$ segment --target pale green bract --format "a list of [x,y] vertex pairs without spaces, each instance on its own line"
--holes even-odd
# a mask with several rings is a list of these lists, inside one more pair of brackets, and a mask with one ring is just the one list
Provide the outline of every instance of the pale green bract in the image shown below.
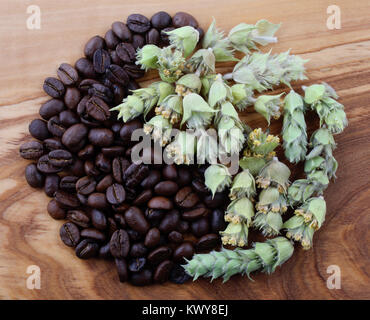
[[143,130],[145,134],[150,134],[154,141],[159,143],[162,147],[166,145],[170,142],[172,129],[172,124],[170,124],[169,120],[159,115],[152,117],[148,122],[147,121],[144,125]]
[[208,105],[208,103],[199,95],[195,93],[188,93],[183,99],[183,116],[180,126],[186,124],[188,128],[203,128],[208,125],[211,121],[216,111]]
[[191,58],[187,61],[186,66],[186,67],[191,73],[195,73],[199,76],[204,76],[210,73],[214,73],[215,71],[215,65],[216,59],[212,50],[212,49],[208,48],[210,49],[200,49],[193,54]]
[[144,69],[146,72],[150,69],[156,69],[158,66],[157,60],[161,53],[161,49],[155,45],[145,45],[145,46],[137,51],[136,58],[137,61],[135,62],[137,65],[141,65],[141,69]]
[[144,110],[144,102],[138,97],[134,95],[130,95],[132,96],[129,96],[123,100],[122,104],[119,105],[109,110],[114,111],[119,111],[117,118],[118,119],[122,118],[124,122],[130,121],[131,120],[143,114]]
[[255,110],[259,113],[267,120],[268,124],[270,124],[271,117],[275,118],[273,119],[277,119],[281,116],[280,107],[281,102],[280,97],[285,93],[282,93],[278,95],[262,95],[257,98],[254,105]]
[[244,169],[244,170],[237,174],[234,178],[230,189],[230,193],[229,196],[231,200],[233,200],[237,198],[246,197],[251,198],[255,196],[256,192],[255,180],[253,176],[249,171],[248,169]]
[[230,186],[231,180],[231,176],[226,166],[219,164],[214,164],[209,166],[206,170],[204,174],[205,178],[205,184],[207,188],[211,191],[213,196],[214,196],[216,192],[222,192],[225,188]]
[[199,33],[197,30],[190,26],[183,26],[185,27],[178,28],[171,31],[165,33],[169,36],[169,40],[172,46],[174,46],[177,50],[181,50],[182,51],[185,58],[187,58],[194,50],[199,40]]

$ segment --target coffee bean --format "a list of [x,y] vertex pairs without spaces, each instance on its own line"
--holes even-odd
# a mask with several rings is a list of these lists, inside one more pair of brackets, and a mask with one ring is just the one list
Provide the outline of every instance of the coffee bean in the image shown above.
[[20,154],[22,158],[27,159],[37,159],[42,156],[44,150],[43,146],[40,142],[36,141],[30,141],[22,144],[20,148]]
[[117,224],[121,229],[125,229],[127,227],[126,222],[124,218],[123,214],[119,213],[116,213],[114,216],[114,220],[115,220]]
[[[97,84],[99,83],[97,80],[93,79],[85,79],[81,81],[78,87],[79,90],[84,93],[87,93],[89,89],[90,89],[93,84]],[[91,97],[85,96],[80,102],[82,105],[87,102],[87,100]]]
[[98,36],[94,36],[87,42],[85,46],[84,51],[85,56],[89,59],[93,59],[93,55],[96,50],[104,48],[105,44],[104,40],[102,37]]
[[90,144],[88,144],[78,152],[78,157],[81,159],[85,160],[90,158],[93,157],[94,153],[95,153],[94,146]]
[[105,234],[102,232],[96,229],[92,228],[86,228],[81,231],[81,237],[85,238],[92,239],[98,242],[104,242],[106,238]]
[[107,188],[113,184],[113,178],[111,174],[107,175],[101,180],[99,182],[96,186],[96,191],[99,192],[105,192]]
[[91,212],[91,220],[94,227],[99,230],[105,230],[107,227],[107,220],[105,215],[102,211],[95,209],[94,208]]
[[135,50],[139,49],[137,48],[141,48],[146,45],[146,41],[143,35],[138,34],[134,34],[132,40],[132,44]]
[[47,120],[54,116],[58,115],[61,111],[63,111],[65,107],[63,101],[62,101],[58,99],[50,99],[42,105],[39,111],[40,116],[44,119]]
[[210,194],[210,191],[206,186],[203,181],[199,179],[196,179],[192,181],[192,188],[193,188],[195,192],[202,194]]
[[125,189],[124,189],[122,185],[115,183],[113,184],[107,188],[106,193],[106,197],[108,202],[113,205],[117,205],[125,201],[126,195]]
[[183,267],[179,264],[174,264],[171,271],[169,279],[172,282],[178,284],[182,284],[190,280],[191,278],[192,277],[188,275]]
[[67,219],[70,221],[83,228],[88,228],[90,225],[90,219],[88,215],[83,211],[79,210],[69,210],[67,213]]
[[129,82],[129,77],[126,71],[118,65],[112,63],[106,71],[106,77],[113,83],[118,84],[124,86]]
[[59,149],[63,148],[60,138],[55,137],[53,138],[49,138],[44,140],[43,142],[45,149],[46,149],[50,151]]
[[70,222],[66,222],[68,223],[63,224],[60,229],[60,237],[64,244],[70,247],[75,247],[80,241],[80,232],[77,226]]
[[148,250],[147,249],[144,245],[143,243],[134,243],[131,248],[130,252],[130,256],[133,257],[142,257],[146,255]]
[[123,141],[127,144],[129,144],[131,141],[131,137],[133,132],[137,129],[138,129],[142,128],[143,124],[142,123],[139,119],[135,119],[125,123],[120,131],[120,136]]
[[77,193],[76,195],[80,202],[82,206],[86,206],[87,204],[87,197],[81,194],[79,194]]
[[132,272],[130,280],[131,284],[135,285],[136,286],[142,286],[149,285],[152,281],[152,271],[149,269],[145,269],[139,272],[133,273]]
[[93,96],[86,103],[86,110],[89,116],[99,121],[104,121],[108,119],[109,119],[110,115],[109,106],[101,99],[99,97]]
[[188,168],[180,167],[178,170],[178,178],[176,181],[176,183],[181,187],[190,184],[192,180],[192,176],[190,171]]
[[81,58],[77,60],[75,64],[75,67],[79,74],[84,78],[86,78],[93,79],[97,77],[93,64],[87,59],[85,58]]
[[123,179],[125,183],[125,185],[129,188],[134,188],[140,184],[148,175],[149,173],[149,169],[147,165],[142,164],[138,164],[132,163],[125,171],[123,174]]
[[145,70],[141,69],[138,65],[134,64],[125,64],[123,67],[123,68],[128,75],[133,79],[137,79],[143,77],[145,74]]
[[166,165],[162,170],[162,175],[165,180],[171,180],[176,181],[178,179],[178,175],[176,167],[173,165]]
[[148,262],[152,265],[155,266],[159,264],[163,261],[169,259],[172,253],[172,250],[167,246],[161,246],[151,251],[147,257]]
[[49,95],[54,98],[62,98],[65,92],[65,88],[63,84],[59,79],[53,77],[49,77],[45,79],[43,87],[44,91]]
[[75,250],[76,254],[77,257],[81,259],[88,259],[93,257],[97,255],[99,251],[99,246],[97,243],[90,239],[84,239],[86,240],[82,240],[77,246]]
[[65,167],[71,164],[72,164],[73,161],[72,154],[66,150],[60,149],[58,150],[54,150],[49,152],[48,157],[49,163],[54,166],[57,167]]
[[135,80],[131,79],[128,84],[127,87],[127,89],[131,91],[134,90],[140,89],[140,86]]
[[146,43],[148,44],[152,44],[157,45],[159,43],[160,39],[160,35],[157,29],[153,28],[146,33]]
[[161,11],[156,13],[151,17],[151,23],[153,27],[160,30],[165,28],[171,25],[172,21],[172,19],[170,15],[167,12]]
[[26,180],[29,185],[34,188],[42,188],[44,184],[45,177],[42,174],[37,168],[37,166],[33,163],[30,164],[26,166],[25,174]]
[[76,88],[72,87],[68,87],[70,88],[67,88],[64,98],[64,102],[67,107],[67,108],[72,109],[76,109],[76,108],[79,103],[81,99],[81,95],[80,91]]
[[156,170],[152,170],[146,178],[141,182],[140,186],[145,189],[150,189],[156,185],[160,180],[161,178],[161,174],[160,172]]
[[121,157],[117,157],[113,159],[112,166],[112,170],[114,179],[119,183],[122,183],[123,181],[123,174],[130,165],[129,161],[128,160]]
[[150,28],[151,25],[149,20],[144,16],[140,14],[132,14],[128,16],[127,21],[127,25],[130,30],[136,33],[143,33],[147,32]]
[[180,221],[178,224],[177,229],[179,232],[183,234],[187,233],[190,227],[189,223],[186,221]]
[[184,242],[175,249],[173,255],[173,260],[180,263],[184,262],[184,258],[190,260],[194,254],[194,248],[191,242]]
[[95,177],[100,175],[101,173],[95,165],[91,160],[86,160],[84,163],[84,171],[87,176],[91,176]]
[[226,226],[226,223],[224,219],[224,211],[220,209],[214,209],[211,214],[211,218],[210,222],[211,226],[211,230],[212,232],[217,234],[221,231],[225,230]]
[[49,214],[53,219],[58,220],[65,219],[66,215],[66,211],[64,209],[60,208],[55,199],[53,199],[48,203],[47,210]]
[[59,190],[55,192],[55,199],[60,207],[65,208],[76,208],[80,206],[80,203],[76,195],[68,193],[64,191],[60,190]]
[[200,207],[198,204],[198,206],[194,208],[189,210],[182,213],[182,218],[185,220],[190,221],[194,221],[202,217],[206,217],[209,213],[209,210],[202,204]]
[[137,196],[133,202],[133,205],[138,206],[144,205],[145,204],[152,198],[153,194],[151,190],[144,190]]
[[112,217],[108,217],[107,219],[108,225],[108,229],[107,227],[109,237],[111,238],[111,236],[112,236],[114,232],[118,230],[118,227],[115,221]]
[[93,63],[95,71],[96,72],[101,74],[106,72],[105,71],[109,66],[111,63],[109,52],[103,49],[98,49],[94,52],[93,59]]
[[113,257],[118,258],[124,258],[127,256],[130,249],[130,240],[128,234],[125,230],[121,229],[116,231],[115,231],[112,236],[110,242],[110,250]]
[[117,50],[110,50],[110,55],[112,64],[118,65],[121,66],[123,65],[123,62],[119,57],[116,51]]
[[158,197],[153,197],[148,203],[148,207],[152,209],[157,209],[170,210],[173,208],[173,204],[171,200],[162,196],[156,196]]
[[112,89],[113,94],[114,98],[113,103],[114,101],[114,105],[117,105],[121,103],[126,96],[127,98],[127,93],[125,89],[119,85],[115,84],[113,84]]
[[89,95],[98,97],[105,101],[105,102],[110,103],[114,99],[113,94],[109,87],[103,85],[99,83],[100,84],[92,84],[88,91]]
[[110,147],[102,148],[101,150],[103,154],[107,157],[113,158],[116,157],[120,156],[124,154],[125,148],[121,146],[112,146]]
[[132,36],[131,32],[127,26],[127,25],[122,22],[117,21],[112,24],[112,30],[117,37],[123,41],[130,42],[131,42],[132,38]]
[[135,61],[135,57],[136,53],[135,48],[131,45],[133,44],[129,43],[124,42],[119,44],[118,44],[116,48],[116,52],[119,58],[125,63],[132,63]]
[[78,116],[74,111],[70,110],[63,110],[59,115],[59,120],[61,125],[67,128],[71,126],[80,122],[80,120]]
[[79,123],[68,128],[64,133],[62,137],[62,142],[65,146],[71,150],[75,150],[78,151],[76,149],[80,150],[83,147],[85,138],[86,138],[88,132],[88,128],[83,124]]
[[100,246],[99,253],[99,257],[103,259],[111,259],[112,257],[111,253],[110,252],[110,246],[109,241],[108,243],[101,247]]
[[210,228],[209,229],[209,224],[208,219],[207,219],[203,217],[191,223],[191,233],[196,237],[201,237],[208,233]]
[[165,210],[153,209],[147,208],[145,212],[145,216],[149,221],[153,221],[162,219],[166,214],[167,211]]
[[97,192],[90,194],[88,197],[88,205],[91,207],[99,209],[104,209],[108,207],[106,196],[104,193],[95,193]]
[[144,241],[144,245],[148,248],[152,248],[156,247],[159,243],[160,239],[160,231],[156,228],[151,228],[147,233]]
[[43,120],[39,119],[33,119],[29,125],[29,131],[31,135],[35,138],[39,140],[43,140],[47,139],[50,135],[47,127],[47,123]]
[[180,232],[176,231],[171,231],[168,236],[168,240],[171,242],[175,243],[179,244],[177,243],[182,243],[184,239],[182,234]]
[[59,67],[57,71],[57,74],[60,80],[62,81],[64,85],[69,86],[74,85],[78,80],[78,73],[76,69],[71,66],[71,65],[66,63],[62,63]]
[[68,173],[75,176],[81,177],[85,175],[84,167],[84,163],[81,159],[75,158],[72,164],[68,169]]
[[66,129],[63,125],[61,125],[59,118],[59,116],[52,116],[54,117],[50,118],[47,124],[48,131],[54,136],[57,137],[62,137]]
[[49,174],[52,173],[56,173],[61,171],[64,169],[61,167],[57,167],[52,165],[49,161],[48,155],[43,155],[45,156],[40,157],[37,163],[37,168],[40,172]]
[[127,281],[128,279],[128,277],[127,264],[125,259],[115,259],[116,269],[117,267],[117,272],[119,277],[119,281],[122,282],[122,283]]
[[128,269],[132,272],[140,272],[144,267],[146,263],[146,258],[142,257],[141,258],[137,257],[139,258],[133,258],[129,260],[128,265]]
[[214,249],[218,246],[220,245],[220,239],[218,235],[216,234],[206,234],[200,238],[196,244],[196,248],[197,252],[205,252],[210,251]]
[[191,15],[187,13],[183,12],[177,12],[173,18],[172,20],[175,27],[178,28],[186,26],[190,26],[194,28],[196,28],[198,27],[198,23],[196,19]]
[[179,210],[174,209],[167,213],[160,223],[159,228],[160,231],[166,234],[170,233],[172,231],[176,230],[179,224],[180,220],[180,215],[178,211]]
[[204,198],[204,202],[208,208],[218,208],[223,206],[229,201],[228,197],[226,193],[217,192],[213,197],[212,194],[209,195]]
[[110,146],[113,142],[114,138],[114,135],[112,131],[106,128],[92,128],[89,132],[88,137],[89,141],[94,145],[101,147],[106,147]]
[[149,223],[146,220],[141,210],[137,207],[132,206],[126,211],[124,215],[126,223],[134,230],[140,233],[141,234],[146,234],[150,227]]
[[60,189],[64,190],[65,191],[70,192],[72,193],[76,191],[76,182],[77,182],[79,178],[76,176],[65,176],[61,179],[60,184]]
[[175,200],[176,204],[181,208],[191,208],[196,205],[199,201],[199,196],[198,198],[197,194],[192,191],[191,187],[185,187],[181,189],[176,193]]
[[155,185],[154,190],[155,193],[159,195],[168,196],[170,196],[178,192],[178,186],[175,182],[168,180],[166,181],[162,181]]
[[167,33],[168,32],[175,30],[175,28],[173,27],[167,27],[162,30],[161,29],[160,35],[161,43],[164,45],[169,45],[169,37]]
[[158,283],[163,283],[167,281],[168,279],[173,266],[173,262],[169,260],[164,260],[166,261],[161,262],[155,270],[153,280]]
[[110,49],[115,49],[115,48],[119,42],[119,41],[118,37],[114,34],[113,29],[112,31],[111,29],[107,31],[104,38],[107,46]]

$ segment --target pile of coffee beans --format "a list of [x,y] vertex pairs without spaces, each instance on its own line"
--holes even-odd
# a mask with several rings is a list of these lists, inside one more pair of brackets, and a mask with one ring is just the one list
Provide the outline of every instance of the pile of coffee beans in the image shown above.
[[[165,44],[167,40],[163,31],[187,25],[195,27],[203,34],[196,20],[189,14],[181,12],[172,17],[164,12],[157,12],[150,20],[139,14],[131,14],[126,22],[114,22],[104,38],[96,36],[87,41],[84,52],[85,57],[79,59],[74,67],[66,63],[61,64],[57,71],[58,78],[52,77],[45,79],[43,89],[52,98],[42,105],[39,112],[42,119],[34,119],[29,126],[29,132],[36,140],[24,143],[20,148],[22,158],[37,161],[26,166],[25,174],[28,184],[35,188],[44,188],[46,195],[52,198],[46,209],[53,219],[67,219],[60,229],[60,237],[64,244],[74,248],[77,257],[84,259],[95,257],[114,260],[118,271],[119,281],[128,281],[135,285],[146,285],[153,282],[162,283],[168,280],[177,283],[182,283],[189,279],[181,266],[185,258],[190,259],[195,252],[207,252],[221,245],[218,232],[225,229],[224,210],[229,201],[226,193],[218,193],[213,197],[204,184],[204,166],[180,166],[161,164],[136,164],[131,161],[131,151],[135,144],[131,139],[132,131],[143,127],[143,120],[138,118],[125,124],[117,120],[117,113],[109,111],[127,96],[128,90],[139,88],[135,80],[143,75],[143,71],[135,64],[135,50],[147,43]],[[153,158],[157,156],[152,148],[151,153]]]

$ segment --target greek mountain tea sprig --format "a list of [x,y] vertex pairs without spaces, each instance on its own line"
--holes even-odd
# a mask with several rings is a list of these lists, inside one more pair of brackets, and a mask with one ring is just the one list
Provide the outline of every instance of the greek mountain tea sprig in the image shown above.
[[170,159],[172,158],[177,165],[184,164],[190,165],[188,164],[194,163],[196,148],[196,137],[194,133],[187,131],[180,131],[176,136],[174,140],[169,144],[165,148],[167,155]]
[[207,188],[211,191],[213,196],[214,196],[216,192],[221,192],[226,188],[230,186],[232,179],[227,167],[225,165],[219,164],[212,164],[206,169],[204,174],[205,178],[205,184]]
[[274,272],[278,266],[280,266],[292,256],[294,248],[290,241],[283,237],[278,237],[264,242],[258,242],[254,243],[253,248],[246,250],[239,249],[229,250],[224,248],[220,251],[213,251],[207,254],[195,254],[191,260],[186,260],[188,263],[183,266],[186,272],[192,277],[194,281],[200,277],[210,277],[212,281],[222,276],[224,282],[228,281],[231,276],[238,274],[250,276],[251,273],[259,271],[270,274]]

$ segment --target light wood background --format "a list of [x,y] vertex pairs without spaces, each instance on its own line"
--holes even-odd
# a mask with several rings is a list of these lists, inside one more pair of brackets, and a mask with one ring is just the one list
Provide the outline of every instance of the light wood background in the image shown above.
[[[169,0],[154,1],[112,0],[103,1],[93,0],[64,1],[52,0],[2,0],[0,4],[0,254],[0,299],[355,299],[370,299],[369,265],[370,139],[370,83],[369,1],[335,0],[341,11],[342,29],[329,31],[326,26],[327,7],[335,1],[317,0],[306,1],[262,0],[258,1],[236,0],[179,1]],[[43,78],[54,74],[58,65],[63,62],[74,63],[82,54],[84,43],[95,34],[103,35],[114,20],[125,20],[130,13],[140,13],[149,16],[161,9],[173,14],[178,11],[187,11],[195,15],[202,27],[206,28],[214,15],[220,27],[227,31],[239,22],[254,23],[261,18],[283,23],[278,33],[279,41],[273,48],[274,53],[292,48],[292,52],[310,60],[307,64],[309,80],[302,83],[307,84],[324,80],[333,86],[341,97],[339,101],[345,105],[350,124],[343,134],[336,137],[338,145],[335,155],[339,163],[338,178],[335,184],[331,184],[326,193],[328,212],[325,224],[315,235],[314,248],[306,253],[297,246],[293,257],[272,275],[254,275],[254,283],[245,278],[235,277],[225,284],[215,281],[211,284],[204,280],[180,286],[172,284],[139,288],[119,283],[113,263],[94,260],[86,262],[76,258],[73,251],[62,244],[58,234],[60,223],[51,219],[46,212],[48,198],[40,191],[30,188],[24,180],[24,170],[27,162],[18,156],[19,145],[29,139],[28,122],[38,116],[39,105],[48,99],[42,90]],[[42,11],[41,30],[26,29],[27,5],[38,4]],[[41,290],[29,290],[26,286],[28,265],[38,265],[41,270]],[[329,276],[326,269],[331,265],[338,265],[341,271],[341,290],[329,290],[325,282]],[[242,118],[253,126],[265,126],[265,122],[254,113],[245,113]],[[281,121],[273,124],[273,132],[280,131]],[[295,83],[294,88],[299,90],[301,83]],[[228,71],[231,67],[225,66],[222,71]]]

